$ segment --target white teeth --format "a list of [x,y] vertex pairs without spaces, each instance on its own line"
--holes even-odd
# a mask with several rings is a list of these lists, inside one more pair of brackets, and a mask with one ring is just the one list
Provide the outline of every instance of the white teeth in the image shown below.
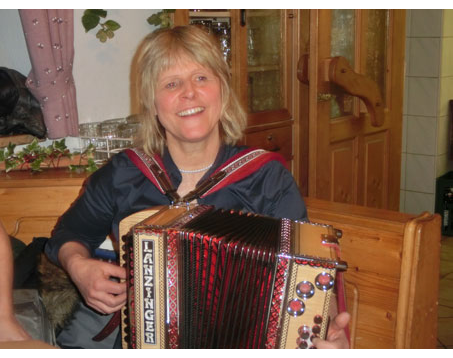
[[179,112],[179,113],[176,114],[179,116],[187,116],[191,115],[204,111],[204,107],[197,107],[193,108]]

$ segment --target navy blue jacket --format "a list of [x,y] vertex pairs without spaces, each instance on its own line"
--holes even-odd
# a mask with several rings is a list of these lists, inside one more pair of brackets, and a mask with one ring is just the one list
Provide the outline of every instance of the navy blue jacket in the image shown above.
[[[45,252],[53,262],[58,263],[57,257],[59,248],[68,241],[78,241],[85,245],[92,253],[106,238],[111,233],[118,239],[119,222],[124,218],[138,211],[160,205],[170,205],[170,200],[156,188],[130,160],[125,153],[118,153],[108,163],[90,176],[83,194],[62,217],[54,231],[52,238],[46,245]],[[307,218],[306,208],[297,186],[290,172],[279,161],[271,161],[254,173],[242,180],[219,190],[198,200],[199,204],[213,205],[217,208],[239,210],[281,218],[300,220]],[[221,147],[214,164],[201,180],[207,177],[221,165],[245,147],[225,146]],[[167,172],[175,188],[179,186],[182,178],[167,149],[162,158]]]

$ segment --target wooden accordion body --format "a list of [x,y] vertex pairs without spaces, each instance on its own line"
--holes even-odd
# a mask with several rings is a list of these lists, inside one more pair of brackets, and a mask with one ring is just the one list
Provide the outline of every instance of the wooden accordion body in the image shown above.
[[163,207],[135,214],[120,223],[121,246],[121,263],[127,270],[128,303],[122,311],[122,328],[123,348],[311,348],[313,336],[325,337],[333,301],[337,271],[346,269],[346,263],[339,261],[337,237],[341,234],[330,226],[219,210],[209,206]]

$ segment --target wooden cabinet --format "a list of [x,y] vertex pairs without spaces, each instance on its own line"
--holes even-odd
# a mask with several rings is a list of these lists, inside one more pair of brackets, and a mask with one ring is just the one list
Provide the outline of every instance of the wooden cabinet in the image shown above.
[[176,10],[174,21],[175,25],[193,24],[202,27],[218,38],[221,49],[224,53],[225,58],[231,69],[232,77],[232,85],[248,115],[248,125],[243,143],[244,144],[278,152],[284,156],[288,163],[288,167],[292,170],[293,148],[292,84],[296,77],[292,75],[293,20],[296,13],[292,10],[269,9],[265,10],[245,10],[234,9],[230,10]]
[[62,169],[48,169],[40,173],[32,173],[28,171],[15,171],[8,173],[0,172],[0,219],[8,233],[26,243],[32,242],[33,237],[49,237],[52,230],[61,214],[65,212],[74,200],[78,197],[87,174],[80,174],[70,173],[67,168]]

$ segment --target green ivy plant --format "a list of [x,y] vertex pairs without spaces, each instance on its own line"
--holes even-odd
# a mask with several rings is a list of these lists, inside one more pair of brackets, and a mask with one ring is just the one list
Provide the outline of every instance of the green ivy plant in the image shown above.
[[102,9],[86,9],[82,17],[82,23],[85,29],[85,33],[99,26],[100,28],[95,36],[103,43],[110,39],[114,37],[114,31],[118,30],[121,27],[120,24],[113,20],[106,20],[105,22],[101,22],[101,18],[105,19],[107,15],[107,11]]
[[[40,146],[36,138],[30,144],[24,147],[21,151],[15,152],[16,144],[9,143],[7,147],[0,149],[0,162],[4,162],[5,166],[5,171],[8,172],[14,169],[21,169],[29,167],[33,171],[41,171],[45,168],[55,168],[59,166],[60,160],[64,157],[71,159],[75,155],[80,154],[79,165],[70,165],[69,169],[73,171],[79,170],[84,170],[88,172],[93,172],[98,168],[93,159],[94,150],[94,146],[90,144],[83,152],[70,152],[65,143],[65,138],[59,141],[55,141],[50,145],[46,147]],[[86,160],[86,165],[81,164],[83,160]]]
[[172,19],[170,15],[171,14],[175,12],[175,9],[166,9],[154,14],[147,18],[147,22],[151,25],[158,26],[156,27],[163,28],[168,28],[172,26],[173,24]]
[[[91,173],[95,171],[99,168],[98,167],[94,160],[94,155],[95,147],[93,144],[89,144],[86,149],[82,152],[74,152],[74,155],[80,154],[79,163],[76,165],[72,165],[74,164],[69,165],[69,170],[74,171],[81,172],[86,171]],[[86,159],[87,163],[86,165],[82,164],[81,164],[84,159]]]
[[[106,20],[105,22],[101,22],[101,18],[104,19],[107,17],[107,11],[103,9],[88,9],[85,10],[81,20],[86,33],[87,32],[100,26],[100,28],[95,36],[103,43],[114,37],[114,31],[118,30],[122,26],[114,20]],[[172,26],[173,24],[170,14],[176,11],[173,9],[166,9],[154,14],[147,18],[147,22],[151,25],[157,26],[159,28],[167,28]]]

